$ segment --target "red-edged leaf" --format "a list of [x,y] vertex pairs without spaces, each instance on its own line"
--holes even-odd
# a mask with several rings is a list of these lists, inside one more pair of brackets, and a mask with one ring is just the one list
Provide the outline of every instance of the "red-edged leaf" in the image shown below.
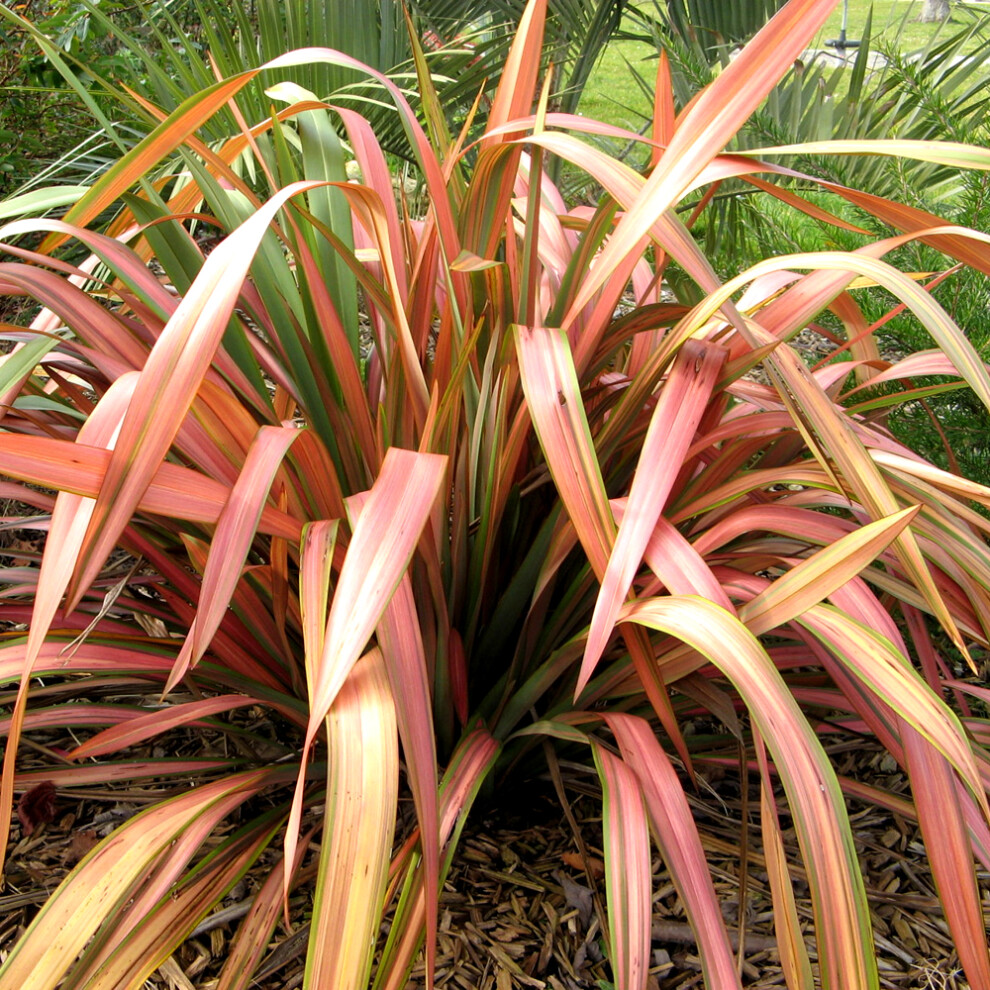
[[[437,779],[437,764],[428,663],[422,637],[412,582],[407,572],[403,577],[384,611],[376,633],[395,704],[399,734],[407,766],[407,775],[419,819],[426,902],[426,950],[428,982],[432,982],[435,965],[435,947],[439,901],[440,854]],[[351,515],[359,516],[367,500],[367,492],[347,500]]]
[[[659,516],[644,552],[644,559],[659,580],[672,594],[692,594],[708,598],[734,614],[735,608],[702,555],[665,517]],[[625,499],[612,499],[611,504],[614,516],[621,524],[625,511]]]
[[[101,727],[126,722],[145,714],[144,710],[111,704],[105,705],[75,703],[70,705],[57,705],[47,708],[39,708],[28,711],[25,716],[23,726],[27,728],[78,727]],[[10,727],[11,718],[0,719],[0,736],[5,735]],[[137,681],[122,678],[116,683],[123,684],[133,684]]]
[[[537,78],[540,66],[547,5],[546,0],[529,0],[521,18],[487,120],[489,130],[527,115],[532,111],[537,88]],[[495,138],[487,137],[482,140],[482,148],[496,142]]]
[[603,790],[603,841],[612,963],[616,986],[633,990],[645,990],[650,962],[651,916],[651,871],[648,822],[639,781],[636,775],[623,761],[601,746],[593,743],[593,751]]
[[597,664],[613,630],[616,617],[638,571],[647,546],[684,462],[684,457],[707,405],[725,358],[724,349],[689,340],[680,350],[671,367],[652,416],[625,508],[624,516],[602,580],[588,635],[578,686],[585,684]]
[[386,455],[381,472],[354,523],[353,533],[335,590],[326,629],[323,652],[318,665],[310,726],[322,721],[351,666],[368,642],[406,569],[444,481],[447,457],[390,448]]
[[940,901],[969,984],[974,987],[990,986],[990,957],[981,905],[981,897],[975,878],[972,847],[967,833],[956,787],[956,779],[947,760],[919,733],[905,727],[902,737],[911,777],[913,795]]
[[[894,514],[901,508],[880,472],[845,418],[822,393],[801,361],[789,348],[776,350],[769,360],[779,367],[801,410],[800,417],[811,425],[814,435],[824,440],[826,456],[834,460],[841,470],[842,477],[857,499],[875,519]],[[941,596],[910,528],[903,529],[895,542],[895,549],[905,572],[925,598],[934,614],[966,656],[966,649],[953,618]]]
[[[92,499],[64,491],[58,494],[53,511],[35,599],[35,607],[28,640],[28,671],[36,657],[68,584],[94,505]],[[79,442],[103,448],[112,448],[123,416],[131,400],[138,376],[132,372],[115,381],[80,429]]]
[[[367,644],[408,565],[445,478],[446,457],[391,448],[387,451],[379,477],[366,499],[356,522],[335,590],[323,640],[323,652],[313,660],[307,659],[307,670],[311,672],[311,705],[304,754],[309,750],[337,694]],[[302,759],[286,835],[286,858],[293,860],[301,818],[306,758]]]
[[805,612],[798,620],[824,643],[845,668],[895,711],[953,765],[990,822],[990,811],[972,748],[956,716],[906,660],[884,637],[832,606],[818,605]]
[[301,182],[279,191],[208,256],[200,273],[161,333],[145,364],[121,428],[119,440],[106,471],[70,587],[70,602],[73,606],[103,564],[154,477],[181,424],[212,361],[236,302],[256,251],[277,211],[293,196],[321,184]]
[[174,728],[196,722],[201,719],[238,708],[258,704],[258,699],[242,695],[223,695],[199,701],[187,702],[136,716],[96,734],[67,753],[69,759],[77,759],[106,755],[137,744]]
[[202,591],[193,623],[165,689],[166,694],[179,682],[189,669],[198,663],[223,620],[253,541],[275,476],[289,447],[299,434],[294,427],[263,426],[259,431],[219,518],[203,574]]
[[448,667],[450,674],[450,689],[453,703],[458,720],[462,726],[466,726],[469,715],[469,678],[466,657],[461,636],[456,627],[451,627],[448,639]]
[[[177,305],[177,300],[158,280],[154,273],[139,256],[114,237],[58,220],[33,218],[5,225],[0,233],[0,237],[7,239],[18,235],[45,231],[62,234],[80,241],[132,288],[163,314],[171,313]],[[31,254],[31,259],[41,261],[56,267],[58,263],[42,255]]]
[[[49,638],[40,648],[34,669],[37,675],[58,671],[77,672],[89,670],[103,674],[119,675],[124,672],[157,681],[170,666],[174,657],[174,651],[167,647],[163,649],[153,647],[138,650],[112,642],[95,644],[87,640],[75,649],[71,656],[65,654],[66,640],[57,641]],[[0,682],[12,682],[19,678],[23,670],[27,644],[22,642],[0,648]]]
[[[4,434],[0,437],[0,455],[3,459],[5,473],[13,477],[95,499],[110,461],[111,453],[106,449],[45,437]],[[149,486],[138,502],[137,511],[201,523],[215,524],[229,496],[230,488],[193,470],[164,462],[156,470]],[[301,522],[271,507],[265,507],[259,525],[259,531],[295,542],[300,538]]]
[[[336,185],[349,202],[352,211],[375,241],[385,282],[390,291],[389,298],[396,301],[390,314],[394,320],[399,354],[407,382],[406,397],[420,426],[425,422],[430,400],[422,366],[419,361],[407,314],[403,305],[402,280],[394,263],[387,216],[380,197],[375,191],[362,186],[344,183]],[[399,249],[395,247],[395,254],[399,257]]]
[[884,468],[892,469],[900,474],[919,479],[963,499],[970,499],[990,507],[990,489],[986,486],[943,470],[919,458],[907,457],[890,451],[880,450],[871,450],[870,454],[875,463]]
[[623,714],[602,715],[615,737],[626,764],[635,772],[640,782],[657,844],[683,902],[688,919],[698,939],[700,961],[707,986],[738,990],[740,983],[733,954],[694,817],[674,768],[647,722],[634,716]]
[[[102,974],[96,975],[97,970],[112,971],[121,963],[146,975],[155,968],[154,950],[149,950],[149,940],[161,951],[169,942],[170,930],[154,932],[156,918],[171,915],[170,921],[176,928],[199,919],[193,914],[191,918],[173,914],[171,901],[183,888],[188,892],[189,865],[193,857],[200,852],[210,823],[215,827],[225,816],[235,811],[245,800],[240,794],[230,793],[222,796],[201,813],[195,827],[178,833],[154,861],[149,864],[143,875],[132,888],[126,900],[100,929],[71,975],[82,986],[101,985]],[[200,910],[204,912],[218,897],[221,891],[210,891],[209,885],[199,890]],[[107,978],[107,985],[126,984],[127,978],[118,973]],[[201,877],[210,867],[202,863],[193,874]],[[208,858],[212,864],[225,858],[222,851]],[[144,941],[144,951],[134,951]],[[249,865],[242,861],[240,873]],[[187,901],[188,910],[195,911],[194,907]],[[131,977],[136,980],[139,974],[131,972]],[[264,831],[271,833],[271,822]],[[232,851],[229,843],[225,851]]]
[[20,290],[45,303],[46,309],[56,313],[94,352],[94,364],[108,368],[101,359],[107,358],[118,375],[140,367],[146,356],[146,348],[137,341],[121,322],[120,318],[74,284],[50,271],[22,264],[1,263],[0,268],[0,281],[5,282],[4,294]]
[[[556,486],[593,571],[599,582],[603,579],[615,539],[616,529],[585,411],[567,336],[560,330],[515,326],[514,330],[521,380],[532,420]],[[690,757],[673,714],[668,695],[656,668],[653,651],[641,631],[632,626],[622,632],[643,688],[683,759],[690,767]],[[584,689],[593,672],[593,665],[584,664],[575,691],[575,697]]]
[[515,326],[514,330],[521,380],[532,419],[546,456],[549,469],[594,572],[600,578],[604,575],[616,533],[616,529],[590,431],[566,335],[560,330]]
[[80,766],[50,767],[40,772],[23,772],[16,775],[14,782],[15,789],[31,787],[48,777],[56,787],[83,787],[97,785],[103,786],[112,782],[132,782],[137,780],[171,776],[188,777],[217,771],[230,772],[230,760],[188,759],[162,759],[158,760],[120,760]]
[[856,528],[801,562],[772,583],[753,600],[740,607],[739,618],[757,635],[787,623],[824,599],[864,570],[878,555],[890,545],[917,514],[919,507],[913,506],[888,517]]
[[654,168],[659,163],[664,148],[672,138],[676,127],[676,110],[674,100],[673,82],[670,67],[669,59],[665,50],[661,50],[659,54],[655,84],[653,124],[653,135],[654,146],[651,150],[651,164]]
[[197,869],[174,881],[167,896],[159,898],[148,913],[139,918],[124,938],[116,931],[101,931],[102,946],[92,945],[85,958],[85,967],[72,974],[81,986],[134,986],[147,979],[192,933],[207,913],[248,869],[268,845],[274,830],[270,821],[264,821],[228,841]]
[[392,251],[392,264],[399,291],[397,299],[405,303],[408,297],[406,262],[403,253],[404,239],[393,190],[393,176],[389,169],[384,152],[370,123],[358,113],[338,105],[335,109],[343,121],[356,159],[360,166],[364,183],[379,193],[387,224],[388,238],[385,246]]

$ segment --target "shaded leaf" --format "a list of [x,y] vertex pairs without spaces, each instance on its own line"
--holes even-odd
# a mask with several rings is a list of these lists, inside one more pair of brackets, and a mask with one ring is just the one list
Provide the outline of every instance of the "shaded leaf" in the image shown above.
[[56,787],[51,781],[43,781],[23,793],[17,804],[17,817],[20,822],[23,835],[30,836],[40,827],[54,821],[56,804]]

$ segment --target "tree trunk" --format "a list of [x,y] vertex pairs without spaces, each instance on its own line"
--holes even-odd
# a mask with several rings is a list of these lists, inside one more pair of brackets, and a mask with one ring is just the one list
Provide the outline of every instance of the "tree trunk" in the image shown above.
[[948,19],[949,15],[949,0],[925,0],[918,20],[923,23],[929,23]]

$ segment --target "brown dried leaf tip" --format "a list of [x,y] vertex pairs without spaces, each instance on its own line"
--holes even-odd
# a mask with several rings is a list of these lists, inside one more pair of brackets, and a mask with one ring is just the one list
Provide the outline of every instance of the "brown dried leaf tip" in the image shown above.
[[88,829],[81,831],[77,831],[72,834],[65,856],[66,865],[74,865],[86,856],[100,842],[96,830]]
[[17,808],[18,818],[25,836],[31,835],[36,829],[42,825],[51,823],[55,818],[56,790],[55,785],[50,781],[44,781],[24,793],[19,800]]
[[571,852],[564,852],[561,857],[562,861],[569,867],[577,871],[584,871],[586,866],[591,872],[593,877],[597,879],[603,879],[605,874],[604,865],[603,861],[596,857],[590,856],[587,860],[587,865],[579,853]]

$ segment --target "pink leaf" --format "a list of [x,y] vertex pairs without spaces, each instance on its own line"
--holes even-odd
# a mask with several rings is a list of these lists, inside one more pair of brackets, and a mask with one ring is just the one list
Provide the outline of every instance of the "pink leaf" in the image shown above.
[[601,585],[590,627],[578,683],[578,691],[586,684],[599,660],[614,627],[617,614],[639,569],[649,541],[684,462],[685,456],[706,408],[725,357],[724,349],[689,340],[679,351],[660,391],[660,396],[652,416],[625,508],[625,513]]
[[636,775],[623,761],[598,744],[593,749],[603,787],[603,841],[608,902],[608,920],[611,939],[612,961],[616,986],[633,990],[645,990],[650,961],[651,917],[651,870],[648,827],[642,792]]

